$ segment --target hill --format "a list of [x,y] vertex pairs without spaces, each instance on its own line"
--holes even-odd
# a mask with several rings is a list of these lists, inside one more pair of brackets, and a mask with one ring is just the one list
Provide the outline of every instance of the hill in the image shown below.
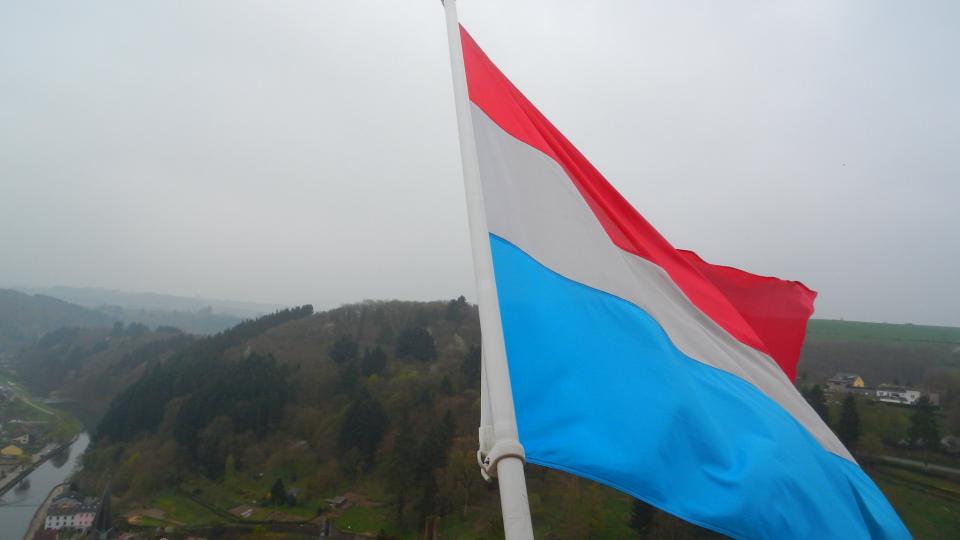
[[24,292],[42,294],[82,306],[103,314],[112,320],[143,324],[151,327],[170,326],[195,334],[213,334],[229,328],[246,319],[253,318],[276,310],[280,306],[249,302],[195,298],[145,292],[129,292],[94,288],[56,286],[56,287],[20,289]]
[[9,363],[21,380],[37,393],[71,406],[72,412],[86,423],[96,424],[114,397],[135,382],[152,366],[163,361],[195,339],[191,336],[171,327],[160,327],[153,331],[137,322],[126,325],[115,323],[111,328],[97,327],[92,328],[64,327],[45,334],[36,344],[21,351]]
[[115,320],[110,316],[45,295],[32,295],[8,289],[0,289],[0,353],[11,353],[24,346],[30,344],[48,332],[67,326],[78,327],[110,326]]
[[[480,480],[476,465],[476,424],[479,413],[479,331],[476,309],[462,298],[445,302],[367,302],[314,314],[309,306],[277,312],[208,337],[196,338],[161,329],[152,333],[128,326],[117,337],[102,329],[55,333],[20,358],[23,364],[35,367],[30,379],[103,413],[77,482],[96,493],[110,476],[117,508],[142,524],[175,526],[311,520],[320,512],[335,519],[338,527],[395,538],[417,538],[428,520],[435,520],[443,538],[495,538],[501,536],[498,494]],[[528,465],[528,482],[537,538],[636,538],[628,523],[634,515],[647,526],[645,537],[702,538],[711,534],[642,505],[633,515],[634,501],[618,492],[559,472]],[[949,346],[925,340],[890,339],[881,332],[857,332],[845,321],[814,321],[800,368],[810,382],[816,374],[856,368],[877,378],[909,366],[908,373],[937,374],[956,365]],[[865,430],[884,430],[882,441],[895,440],[910,422],[905,414],[885,423],[879,411],[863,409]],[[346,493],[351,501],[347,508],[328,509],[325,500]],[[938,522],[912,516],[922,526],[936,527]],[[959,395],[945,394],[946,399],[960,403]]]
[[952,327],[881,323],[835,320],[814,319],[809,322],[807,330],[807,342],[835,341],[881,343],[916,344],[942,346],[952,349],[960,348],[960,328]]
[[[335,517],[340,528],[405,538],[418,537],[426,520],[435,518],[445,538],[494,538],[501,536],[498,494],[480,479],[476,465],[476,425],[479,403],[479,328],[476,309],[462,298],[447,302],[367,302],[312,315],[306,308],[285,310],[193,342],[147,370],[140,379],[115,398],[100,423],[77,482],[91,490],[99,489],[109,470],[118,508],[135,512],[148,508],[181,522],[184,507],[209,509],[197,522],[230,519],[229,510],[249,508],[253,519],[281,521],[313,518],[320,509]],[[531,466],[528,479],[539,538],[625,538],[634,534],[628,525],[632,500],[616,491],[561,473]],[[710,534],[653,510],[646,515],[652,531],[673,531],[675,536]],[[326,510],[326,499],[349,492],[354,504],[348,509]],[[270,494],[279,482],[297,495]]]
[[960,377],[960,328],[829,320],[811,320],[808,325],[807,336],[798,370],[798,378],[805,382],[823,382],[836,372],[854,372],[864,377],[868,384],[893,383],[920,386],[929,391],[948,392],[955,377]]
[[25,288],[21,291],[37,294],[43,294],[86,307],[113,306],[135,311],[139,310],[169,312],[195,312],[208,309],[213,312],[238,318],[252,318],[272,312],[283,306],[252,302],[180,296],[148,292],[132,292],[90,287],[79,287],[57,286],[40,288]]
[[105,305],[93,308],[98,312],[125,323],[140,324],[152,327],[174,327],[189,333],[203,335],[214,334],[229,328],[244,320],[236,316],[213,312],[211,308],[207,307],[196,311],[174,311],[128,308]]

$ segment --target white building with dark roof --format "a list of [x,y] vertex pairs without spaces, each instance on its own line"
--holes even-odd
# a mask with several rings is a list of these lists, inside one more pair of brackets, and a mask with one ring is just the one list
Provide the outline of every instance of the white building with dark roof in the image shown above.
[[898,386],[881,385],[877,389],[877,399],[882,402],[909,405],[915,405],[921,396],[920,391]]
[[72,529],[84,531],[91,527],[99,507],[90,499],[82,501],[76,493],[65,493],[55,498],[47,512],[44,525],[45,529],[53,530]]
[[832,390],[845,390],[848,388],[865,388],[865,381],[857,374],[851,373],[837,373],[827,381],[828,387]]

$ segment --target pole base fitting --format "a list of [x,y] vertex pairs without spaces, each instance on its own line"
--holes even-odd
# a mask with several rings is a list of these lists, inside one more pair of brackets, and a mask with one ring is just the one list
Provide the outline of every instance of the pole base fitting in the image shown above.
[[522,446],[517,440],[503,440],[496,442],[489,452],[484,455],[479,451],[477,452],[478,462],[481,469],[481,473],[485,480],[489,482],[497,476],[497,465],[500,460],[510,457],[515,458],[525,462],[525,454]]

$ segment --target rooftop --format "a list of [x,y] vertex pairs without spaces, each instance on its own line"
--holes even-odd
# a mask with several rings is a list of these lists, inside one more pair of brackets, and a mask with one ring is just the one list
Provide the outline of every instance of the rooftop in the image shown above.
[[836,373],[829,381],[841,382],[845,382],[854,380],[860,376],[858,374],[850,373]]
[[84,513],[96,513],[97,509],[97,505],[82,504],[84,505],[50,508],[47,513],[47,517],[58,516],[66,516]]

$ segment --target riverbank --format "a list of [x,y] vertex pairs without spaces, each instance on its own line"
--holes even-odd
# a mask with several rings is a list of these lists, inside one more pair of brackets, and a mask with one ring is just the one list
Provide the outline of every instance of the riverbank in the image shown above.
[[90,442],[88,433],[81,433],[75,442],[59,454],[51,453],[43,463],[35,465],[35,469],[29,475],[29,485],[21,489],[12,489],[0,497],[0,540],[22,540],[33,520],[38,514],[45,517],[46,510],[39,510],[56,486],[67,483],[80,466],[81,458]]
[[13,477],[0,480],[0,496],[3,496],[8,491],[18,484],[22,480],[28,477],[33,471],[55,455],[66,450],[76,442],[79,437],[79,433],[74,435],[70,441],[54,447],[50,449],[46,448],[34,456],[34,461],[28,466],[22,469]]
[[28,540],[32,539],[36,532],[40,530],[44,525],[47,511],[52,501],[64,491],[69,484],[67,483],[61,483],[52,489],[44,501],[38,508],[34,514],[29,526],[23,537],[23,540]]
[[[32,454],[30,461],[9,471],[6,477],[0,480],[0,497],[50,458],[75,442],[83,428],[82,423],[68,410],[39,404],[40,399],[35,396],[5,368],[0,368],[0,384],[5,394],[5,399],[0,402],[0,422],[5,426],[5,436],[0,441],[0,446],[15,444],[25,456]],[[35,446],[29,445],[27,441],[16,443],[15,439],[16,435],[27,435],[30,441],[40,441],[46,444],[37,451]],[[66,443],[50,442],[69,439]]]

